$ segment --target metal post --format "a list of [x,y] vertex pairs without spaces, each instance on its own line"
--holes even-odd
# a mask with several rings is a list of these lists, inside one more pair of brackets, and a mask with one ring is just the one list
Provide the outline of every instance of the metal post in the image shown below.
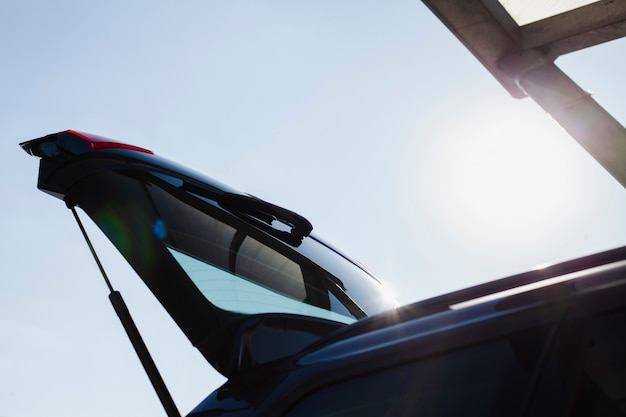
[[539,50],[528,50],[499,61],[500,67],[512,77],[523,90],[561,125],[582,147],[606,169],[622,186],[626,188],[626,165],[623,161],[626,157],[626,129],[594,100],[589,93],[584,91]]

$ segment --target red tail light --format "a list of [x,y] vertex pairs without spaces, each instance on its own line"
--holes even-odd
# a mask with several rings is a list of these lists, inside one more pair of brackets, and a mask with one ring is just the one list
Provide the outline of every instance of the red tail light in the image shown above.
[[150,154],[154,154],[154,152],[150,150],[136,146],[123,143],[110,139],[96,135],[77,131],[73,130],[68,130],[62,133],[67,133],[72,134],[88,142],[92,150],[101,149],[111,149],[115,148],[120,149],[125,149],[137,151]]

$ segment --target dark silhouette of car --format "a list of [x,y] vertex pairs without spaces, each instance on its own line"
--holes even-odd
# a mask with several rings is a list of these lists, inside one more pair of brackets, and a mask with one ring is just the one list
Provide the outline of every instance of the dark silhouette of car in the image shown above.
[[[365,269],[312,234],[312,224],[299,214],[235,190],[138,147],[79,132],[64,131],[20,144],[25,151],[40,158],[38,188],[64,201],[76,216],[75,206],[80,207],[110,239],[201,354],[229,380],[191,411],[190,416],[509,416],[626,416],[626,247],[542,268],[401,307],[388,297],[379,282]],[[169,415],[178,415],[176,408],[159,394]],[[114,306],[120,302],[106,277]],[[128,320],[119,305],[115,308],[123,322]],[[155,373],[144,363],[152,381]],[[133,325],[124,324],[131,336]],[[164,387],[154,382],[157,393]]]

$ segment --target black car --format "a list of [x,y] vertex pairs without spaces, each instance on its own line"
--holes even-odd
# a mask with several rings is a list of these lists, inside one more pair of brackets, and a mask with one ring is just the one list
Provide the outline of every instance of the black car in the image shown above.
[[[66,202],[84,231],[75,207],[80,207],[111,240],[194,345],[211,364],[229,380],[193,410],[189,416],[396,416],[507,415],[626,416],[626,247],[521,274],[402,307],[387,297],[380,283],[365,269],[312,234],[312,224],[299,214],[235,190],[157,156],[150,151],[89,134],[67,130],[20,144],[24,150],[41,159],[38,188]],[[138,335],[122,301],[102,271],[111,291],[110,297],[169,415],[179,415]]]

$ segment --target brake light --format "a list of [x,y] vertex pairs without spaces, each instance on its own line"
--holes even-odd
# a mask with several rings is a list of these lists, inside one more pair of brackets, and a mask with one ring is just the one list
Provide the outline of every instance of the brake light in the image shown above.
[[66,133],[71,134],[80,138],[87,142],[90,146],[92,150],[101,149],[123,149],[132,150],[149,154],[154,154],[154,152],[150,150],[136,146],[123,143],[110,139],[96,135],[77,131],[73,130],[68,130],[61,133]]

